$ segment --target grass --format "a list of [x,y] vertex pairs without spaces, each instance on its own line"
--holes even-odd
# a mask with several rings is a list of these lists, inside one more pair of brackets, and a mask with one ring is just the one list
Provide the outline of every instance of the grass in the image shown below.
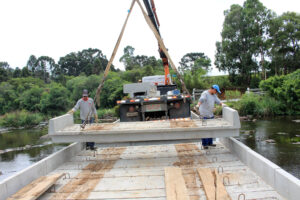
[[23,110],[21,111],[17,111],[8,113],[0,117],[0,126],[5,127],[11,127],[15,128],[24,127],[32,127],[36,125],[37,125],[44,120],[44,118],[42,114],[38,113],[33,113]]

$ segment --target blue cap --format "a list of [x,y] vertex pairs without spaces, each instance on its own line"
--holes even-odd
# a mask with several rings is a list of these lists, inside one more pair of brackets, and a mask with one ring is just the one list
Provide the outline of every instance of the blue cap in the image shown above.
[[218,93],[222,94],[221,93],[221,92],[218,85],[213,85],[212,88],[216,89]]

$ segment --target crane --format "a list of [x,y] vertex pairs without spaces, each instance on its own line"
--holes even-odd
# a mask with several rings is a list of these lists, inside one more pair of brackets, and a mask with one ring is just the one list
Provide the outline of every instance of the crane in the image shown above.
[[[159,29],[160,25],[157,15],[154,0],[143,0],[145,6],[149,17],[150,18],[152,23],[156,29],[159,35],[161,36],[160,31]],[[162,60],[164,68],[165,78],[165,85],[171,85],[172,83],[169,70],[169,64],[167,56],[165,54],[161,48],[159,44],[158,43],[160,57]]]

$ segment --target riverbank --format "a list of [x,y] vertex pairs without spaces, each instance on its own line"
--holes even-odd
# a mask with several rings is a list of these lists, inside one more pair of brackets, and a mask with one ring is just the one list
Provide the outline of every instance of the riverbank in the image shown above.
[[[8,113],[4,115],[0,116],[0,134],[14,129],[33,128],[37,128],[42,127],[48,125],[48,120],[53,117],[45,115],[44,115],[40,113],[32,113],[25,110],[21,110],[23,111],[16,111]],[[97,111],[99,122],[112,122],[116,120],[117,118],[117,114],[115,109],[99,109]],[[74,119],[76,123],[81,123],[80,116],[80,112],[78,111],[74,113]]]

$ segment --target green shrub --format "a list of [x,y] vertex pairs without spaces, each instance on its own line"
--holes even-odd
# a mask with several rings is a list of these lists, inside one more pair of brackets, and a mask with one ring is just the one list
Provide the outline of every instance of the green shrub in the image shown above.
[[1,116],[0,121],[0,126],[7,127],[13,127],[17,128],[18,127],[31,127],[39,124],[40,122],[44,120],[43,116],[41,114],[37,113],[31,113],[27,111],[23,110],[22,111],[18,111],[5,114],[6,115]]
[[113,107],[112,109],[101,109],[97,110],[98,117],[99,119],[102,118],[116,117],[115,111]]
[[259,77],[255,76],[251,78],[250,84],[250,88],[258,88],[261,80]]
[[24,109],[28,110],[29,111],[38,111],[40,110],[39,106],[43,91],[43,89],[38,87],[34,87],[26,91],[19,97],[20,101],[20,106]]
[[241,92],[237,90],[226,90],[225,93],[226,100],[235,99],[242,97],[241,96]]
[[259,96],[252,93],[250,93],[242,96],[241,100],[239,102],[239,111],[240,115],[252,115],[256,114],[257,110],[261,109],[260,108],[259,102],[260,100]]
[[51,85],[49,89],[50,90],[49,92],[45,92],[43,93],[41,98],[40,105],[41,110],[43,113],[51,116],[60,115],[66,112],[69,107],[70,109],[70,102],[69,98],[70,94],[68,90],[64,87],[58,84],[54,84],[51,88]]
[[260,86],[260,88],[266,91],[269,95],[273,97],[283,105],[286,114],[294,114],[299,115],[300,113],[300,69],[298,69],[298,70],[292,73],[287,75],[277,76],[272,77],[264,81],[261,81]]
[[256,114],[262,116],[271,116],[280,115],[284,114],[283,110],[283,106],[282,106],[281,102],[280,102],[273,98],[268,96],[263,96],[261,99],[260,103],[259,101],[259,106]]

